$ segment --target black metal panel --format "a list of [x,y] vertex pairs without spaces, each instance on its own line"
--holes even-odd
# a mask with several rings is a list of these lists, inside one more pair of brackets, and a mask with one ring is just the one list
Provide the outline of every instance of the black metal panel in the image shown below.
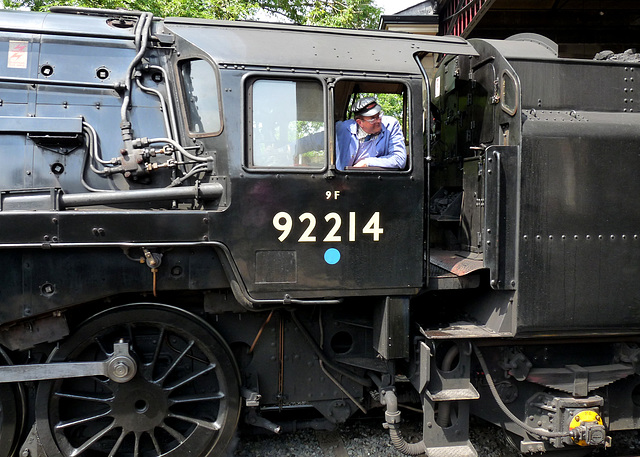
[[640,64],[631,62],[607,62],[582,60],[556,59],[543,62],[517,59],[510,61],[519,76],[522,89],[522,105],[524,109],[549,110],[579,110],[606,112],[627,112],[640,111],[640,100],[637,96],[640,82]]
[[[227,211],[211,214],[211,239],[223,241],[230,249],[248,289],[256,298],[282,298],[286,292],[293,297],[365,294],[388,293],[405,294],[423,285],[423,233],[424,185],[417,175],[364,173],[336,176],[332,179],[306,174],[249,174],[234,182],[234,203]],[[291,217],[292,229],[286,239],[278,240],[283,233],[274,227],[274,217],[283,211]],[[377,212],[381,231],[377,237],[364,229]],[[331,212],[340,216],[340,223],[333,242],[327,237],[336,226],[336,219],[325,219]],[[312,215],[316,225],[307,238],[303,235],[310,226],[308,219],[299,219],[304,214]],[[338,256],[333,264],[327,256],[332,253]],[[286,259],[287,266],[284,271],[278,260]]]
[[386,297],[385,301],[376,303],[374,310],[373,325],[373,348],[386,360],[397,358],[408,358],[410,353],[409,340],[407,337],[410,333],[409,308],[409,301],[408,297]]
[[518,327],[523,332],[587,332],[592,333],[636,330],[640,325],[640,290],[637,286],[640,269],[640,229],[637,216],[640,212],[640,181],[636,178],[640,166],[640,116],[633,114],[578,113],[577,119],[530,118],[524,123],[519,230]]
[[[100,248],[79,247],[75,248],[28,249],[21,250],[11,249],[0,250],[0,274],[3,279],[0,291],[0,324],[45,313],[102,298],[130,292],[152,292],[154,285],[153,271],[145,263],[142,249],[133,247],[127,250],[107,246]],[[175,248],[153,249],[153,253],[162,254],[156,277],[156,288],[159,293],[176,290],[199,290],[229,287],[219,259],[213,249],[204,247]]]
[[[60,229],[59,241],[63,243],[79,243],[150,242],[206,241],[209,234],[208,217],[207,212],[167,211],[150,212],[130,211],[117,211],[105,212],[91,211],[83,212],[76,211],[72,212],[61,212],[54,216],[58,218]],[[3,218],[11,215],[5,214]]]

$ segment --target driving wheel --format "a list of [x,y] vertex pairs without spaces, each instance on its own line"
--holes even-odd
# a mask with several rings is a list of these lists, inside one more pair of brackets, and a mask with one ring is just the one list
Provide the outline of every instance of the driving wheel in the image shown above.
[[[0,386],[0,457],[8,457],[12,455],[19,443],[19,439],[24,427],[25,395],[21,384],[14,383],[8,384],[2,383]],[[10,364],[11,362],[5,352],[0,347],[0,364]]]
[[53,361],[104,361],[114,352],[114,343],[127,342],[138,370],[129,382],[117,383],[106,377],[90,377],[58,380],[41,383],[37,393],[36,418],[40,439],[48,456],[127,457],[210,457],[223,455],[235,430],[239,414],[238,371],[229,348],[217,332],[202,319],[175,307],[153,304],[138,304],[113,308],[90,318],[62,345]]

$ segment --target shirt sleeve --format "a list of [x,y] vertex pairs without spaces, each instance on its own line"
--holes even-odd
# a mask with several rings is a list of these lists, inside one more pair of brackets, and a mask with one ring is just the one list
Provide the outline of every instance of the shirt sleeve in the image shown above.
[[[385,116],[383,122],[384,128],[387,130],[381,135],[380,142],[384,142],[384,144],[378,144],[377,148],[379,156],[375,157],[370,157],[365,159],[366,166],[375,167],[401,169],[405,167],[407,155],[406,150],[404,137],[399,122],[394,118]],[[385,150],[379,151],[381,145]]]

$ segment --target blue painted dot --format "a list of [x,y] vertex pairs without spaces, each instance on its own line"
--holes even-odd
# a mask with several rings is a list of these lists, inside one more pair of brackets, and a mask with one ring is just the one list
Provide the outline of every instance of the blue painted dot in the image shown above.
[[327,263],[331,265],[334,265],[340,261],[341,254],[339,253],[341,252],[334,248],[328,248],[324,255],[324,258]]

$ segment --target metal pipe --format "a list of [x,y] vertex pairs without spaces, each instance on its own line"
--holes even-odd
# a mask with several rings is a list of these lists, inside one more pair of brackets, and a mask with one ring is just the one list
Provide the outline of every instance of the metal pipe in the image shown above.
[[72,81],[58,80],[54,80],[35,78],[9,77],[0,77],[0,83],[7,83],[26,84],[41,85],[62,86],[71,87],[81,87],[88,88],[105,89],[118,91],[124,89],[124,84],[121,82],[117,82],[112,84]]
[[398,408],[398,404],[396,394],[391,390],[383,390],[381,396],[382,402],[386,405],[385,416],[385,422],[384,427],[388,429],[390,434],[390,438],[396,450],[405,455],[415,456],[424,455],[428,455],[426,446],[424,439],[417,443],[409,443],[404,439],[398,426],[401,414]]
[[103,205],[125,203],[168,200],[195,198],[210,200],[221,197],[223,193],[223,186],[219,183],[208,183],[195,186],[154,189],[145,189],[139,190],[73,194],[64,194],[59,196],[60,208],[86,206]]

